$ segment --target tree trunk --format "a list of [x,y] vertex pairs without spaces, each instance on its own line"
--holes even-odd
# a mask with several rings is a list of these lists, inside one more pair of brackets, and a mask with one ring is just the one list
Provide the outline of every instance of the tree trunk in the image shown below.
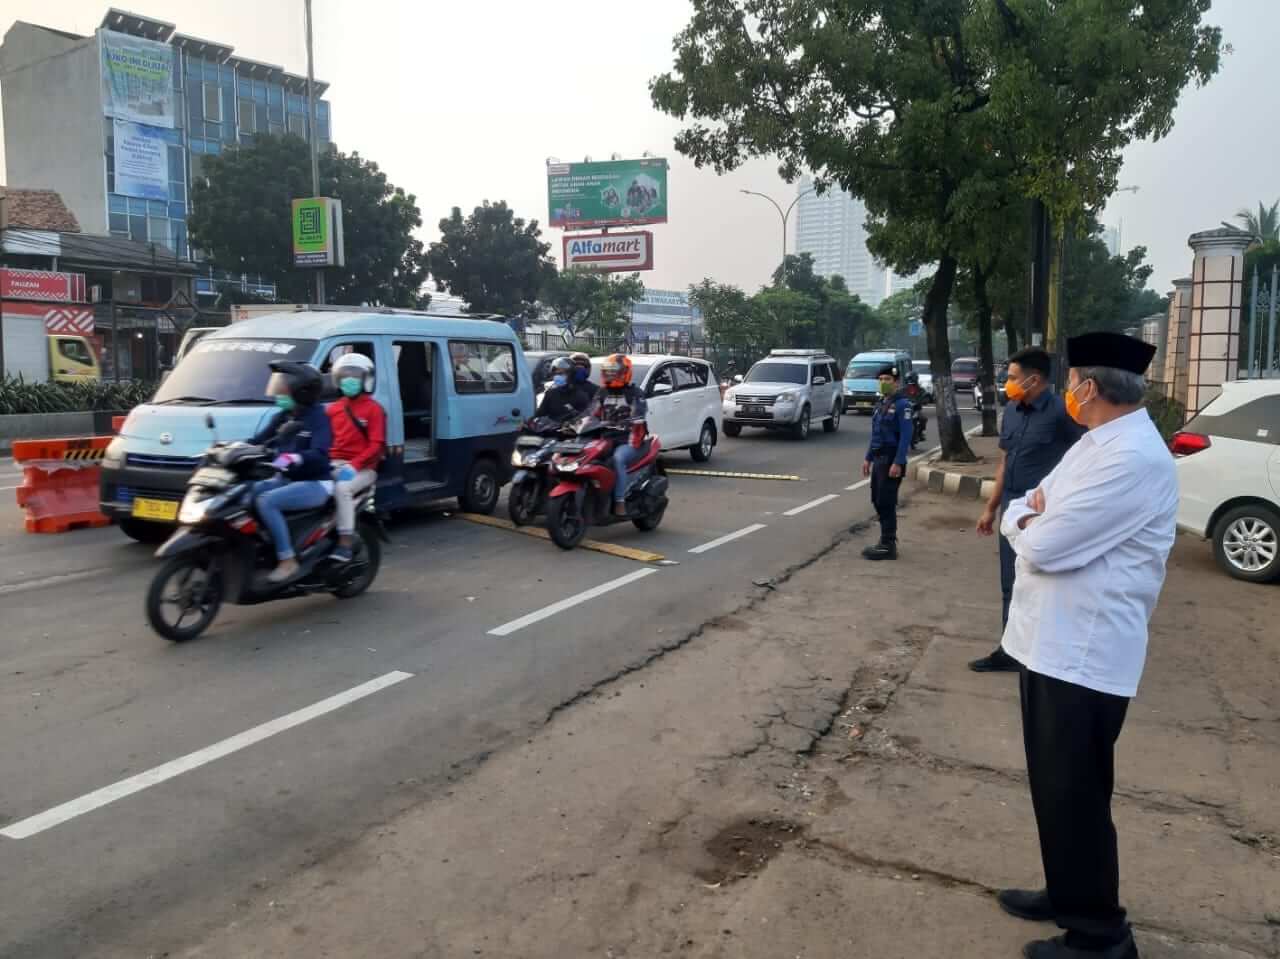
[[987,293],[987,276],[981,266],[973,267],[973,289],[979,328],[979,387],[982,392],[982,436],[997,436],[997,408],[994,371],[994,355],[991,305]]
[[954,257],[944,256],[940,261],[925,298],[923,317],[925,325],[936,400],[936,411],[942,460],[970,462],[976,459],[965,438],[955,394],[951,370],[952,361],[947,324],[947,312],[957,273],[957,262]]
[[1004,330],[1007,342],[1007,355],[1011,356],[1018,351],[1017,330],[1011,311],[1006,311],[1003,317],[1003,322]]

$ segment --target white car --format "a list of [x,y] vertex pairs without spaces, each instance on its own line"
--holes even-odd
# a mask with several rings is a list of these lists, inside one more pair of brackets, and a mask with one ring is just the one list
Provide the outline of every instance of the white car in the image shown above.
[[[721,433],[722,419],[720,386],[710,364],[700,359],[669,355],[632,355],[632,383],[642,389],[646,398],[648,430],[661,440],[663,451],[687,449],[697,463],[710,460]],[[591,380],[598,385],[601,381],[600,370],[605,358],[592,358]]]
[[1280,578],[1280,379],[1227,382],[1221,392],[1171,440],[1181,490],[1177,522],[1180,529],[1211,539],[1218,564],[1233,577],[1254,582],[1269,582]]

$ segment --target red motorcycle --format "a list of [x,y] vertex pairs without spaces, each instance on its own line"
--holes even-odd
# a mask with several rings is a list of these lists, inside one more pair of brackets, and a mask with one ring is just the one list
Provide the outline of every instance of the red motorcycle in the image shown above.
[[625,501],[626,516],[614,515],[612,494],[616,480],[612,459],[615,447],[629,439],[630,431],[611,426],[592,415],[573,423],[574,439],[560,442],[550,464],[551,477],[555,484],[548,495],[547,528],[553,542],[562,549],[571,550],[581,543],[591,525],[608,525],[629,521],[644,532],[658,528],[668,504],[668,481],[659,462],[661,443],[655,435],[642,439],[641,455],[629,468],[630,483]]

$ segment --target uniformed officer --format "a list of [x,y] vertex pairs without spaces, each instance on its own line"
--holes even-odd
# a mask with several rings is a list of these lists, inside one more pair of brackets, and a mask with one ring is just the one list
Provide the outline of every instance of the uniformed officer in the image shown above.
[[910,416],[911,402],[900,389],[898,369],[892,364],[887,364],[879,371],[878,380],[881,399],[873,415],[871,442],[862,468],[863,477],[869,476],[872,501],[877,513],[881,529],[880,542],[863,550],[863,557],[869,560],[895,560],[897,556],[897,504],[899,488],[904,475],[913,427]]

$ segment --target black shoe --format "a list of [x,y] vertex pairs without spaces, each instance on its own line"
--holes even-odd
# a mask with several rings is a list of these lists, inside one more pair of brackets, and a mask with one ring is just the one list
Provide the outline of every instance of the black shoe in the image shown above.
[[1018,661],[1005,652],[1002,648],[998,647],[995,651],[987,656],[970,662],[968,666],[973,672],[1018,672],[1021,667]]
[[862,554],[865,559],[874,561],[893,560],[897,560],[897,554],[896,543],[886,543],[882,542],[868,547],[863,550]]
[[1085,948],[1067,945],[1067,935],[1044,940],[1031,941],[1024,945],[1023,952],[1024,959],[1139,959],[1139,954],[1131,933],[1123,941],[1109,947],[1099,948]]
[[997,894],[998,905],[1007,913],[1018,918],[1034,921],[1051,921],[1055,919],[1055,913],[1045,890],[1002,889]]

